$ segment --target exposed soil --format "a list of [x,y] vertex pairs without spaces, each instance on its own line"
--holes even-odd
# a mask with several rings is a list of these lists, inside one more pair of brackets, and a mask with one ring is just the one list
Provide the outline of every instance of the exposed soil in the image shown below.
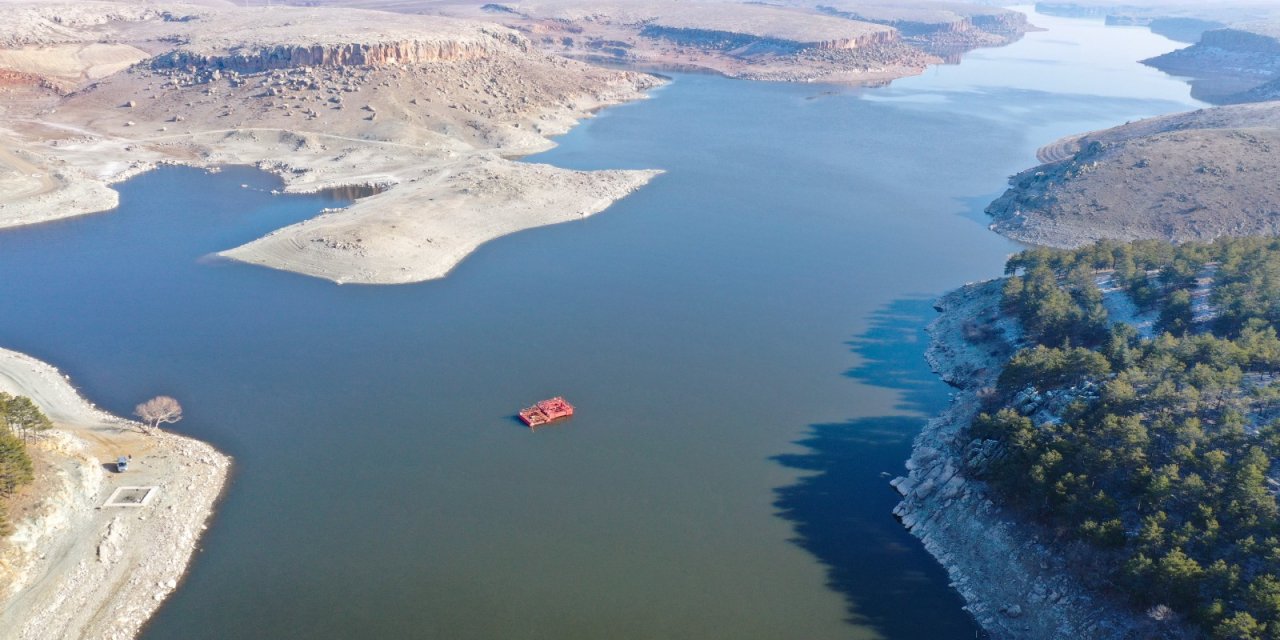
[[924,0],[902,3],[879,0],[788,0],[766,3],[725,0],[630,0],[623,2],[589,2],[582,0],[544,0],[539,2],[493,3],[482,0],[321,0],[324,4],[373,8],[410,13],[427,13],[491,20],[523,32],[537,48],[573,58],[640,68],[682,71],[698,70],[755,80],[876,84],[922,72],[927,67],[979,47],[1008,44],[1033,28],[1022,13],[1000,8],[965,3]]
[[[0,349],[0,391],[31,397],[54,422],[56,428],[39,436],[29,445],[38,470],[36,483],[21,494],[14,510],[15,532],[0,543],[0,638],[31,640],[98,638],[132,638],[182,578],[226,480],[230,459],[205,443],[170,433],[144,434],[138,424],[102,412],[80,397],[65,377],[49,365],[19,353]],[[150,498],[141,506],[103,507],[117,487],[153,487]],[[118,473],[114,463],[121,456],[131,457],[126,473]]]
[[1224,236],[1280,235],[1280,189],[1273,177],[1280,168],[1280,102],[1215,108],[1145,120],[1099,132],[1073,136],[1043,148],[1037,155],[1047,163],[1013,176],[1010,189],[988,207],[995,231],[1018,240],[1048,246],[1073,247],[1103,239],[1129,240],[1151,238],[1175,241],[1206,240]]
[[[256,165],[282,176],[289,191],[308,191],[348,185],[380,185],[384,191],[342,212],[275,232],[270,237],[223,255],[342,282],[401,283],[440,277],[484,241],[525,228],[579,218],[601,210],[651,179],[653,171],[582,172],[516,162],[510,158],[550,148],[551,139],[601,107],[639,98],[663,81],[648,74],[603,69],[537,52],[519,33],[496,25],[456,19],[340,9],[170,7],[120,18],[114,3],[0,7],[0,21],[27,21],[33,34],[12,49],[0,49],[0,67],[70,85],[68,95],[27,93],[0,108],[0,138],[7,142],[0,163],[0,226],[13,226],[108,210],[118,202],[111,185],[162,163]],[[104,72],[121,59],[139,63],[115,73]]]

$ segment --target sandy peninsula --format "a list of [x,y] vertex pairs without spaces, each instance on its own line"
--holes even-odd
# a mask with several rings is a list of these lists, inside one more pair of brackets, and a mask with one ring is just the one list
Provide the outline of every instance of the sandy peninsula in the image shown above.
[[[55,428],[37,437],[29,447],[37,467],[37,481],[19,494],[14,512],[15,532],[0,544],[0,638],[31,640],[98,638],[132,638],[181,581],[227,479],[230,459],[205,443],[171,433],[143,434],[139,425],[97,409],[78,394],[67,378],[52,366],[18,352],[0,349],[0,391],[31,397],[54,422]],[[121,487],[148,487],[151,491],[143,506],[105,506]],[[115,474],[113,462],[120,456],[133,456],[128,472]]]
[[325,215],[224,254],[232,258],[343,282],[402,283],[441,277],[482,242],[526,228],[576,219],[602,210],[650,180],[657,171],[575,171],[514,160],[552,146],[552,139],[602,107],[640,98],[663,81],[654,75],[604,69],[538,52],[520,33],[491,23],[434,16],[403,16],[365,10],[147,4],[144,10],[116,3],[74,3],[0,4],[0,142],[0,228],[110,210],[118,201],[112,185],[162,164],[252,164],[282,177],[286,191],[305,192],[344,186],[379,185],[381,193],[335,215]]
[[968,49],[1010,43],[1031,28],[1023,13],[974,5],[921,0],[904,7],[882,0],[769,4],[715,0],[602,3],[562,0],[508,5],[466,0],[299,2],[302,6],[247,7],[224,1],[131,3],[85,0],[78,2],[0,2],[0,229],[105,211],[119,202],[112,185],[162,164],[249,164],[277,174],[291,193],[376,184],[382,191],[342,211],[332,211],[219,254],[228,258],[347,283],[396,284],[442,277],[479,245],[507,233],[591,216],[647,183],[658,171],[574,171],[515,160],[553,145],[552,139],[603,107],[639,99],[664,81],[656,75],[588,65],[583,59],[630,67],[705,70],[746,79],[878,83],[914,74]]

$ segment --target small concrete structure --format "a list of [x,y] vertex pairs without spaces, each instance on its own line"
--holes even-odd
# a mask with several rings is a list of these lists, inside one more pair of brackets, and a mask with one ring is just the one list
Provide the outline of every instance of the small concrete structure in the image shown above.
[[154,486],[147,487],[139,486],[122,486],[115,489],[102,507],[142,507],[148,505],[158,492],[158,487]]

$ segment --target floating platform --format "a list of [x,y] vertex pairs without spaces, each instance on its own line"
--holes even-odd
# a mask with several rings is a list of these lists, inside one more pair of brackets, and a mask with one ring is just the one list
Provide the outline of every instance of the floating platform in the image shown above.
[[576,409],[562,397],[555,397],[550,399],[541,401],[532,406],[519,411],[518,416],[526,425],[533,428],[571,417]]

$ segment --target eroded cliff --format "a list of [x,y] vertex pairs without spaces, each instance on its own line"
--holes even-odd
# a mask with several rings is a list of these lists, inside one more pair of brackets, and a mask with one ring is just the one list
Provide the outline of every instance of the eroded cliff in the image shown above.
[[1171,74],[1191,78],[1192,96],[1216,104],[1229,104],[1265,99],[1268,93],[1256,94],[1250,92],[1280,77],[1280,35],[1275,27],[1265,24],[1242,26],[1205,31],[1198,42],[1190,47],[1145,60],[1144,63]]
[[[384,190],[342,213],[272,234],[272,240],[223,255],[345,282],[400,283],[440,277],[482,242],[514,231],[594,214],[655,176],[647,171],[585,172],[515,162],[512,157],[547,149],[557,136],[600,107],[638,98],[662,80],[644,73],[602,69],[537,51],[521,33],[490,23],[437,16],[410,16],[365,10],[273,7],[269,8],[204,8],[177,19],[116,20],[75,32],[76,48],[116,42],[154,55],[133,66],[77,81],[66,96],[41,96],[19,84],[28,101],[8,103],[5,141],[14,151],[0,156],[0,226],[27,224],[110,209],[117,201],[111,185],[165,162],[197,165],[252,164],[282,176],[287,190],[308,191],[346,185],[379,185]],[[0,60],[19,81],[42,68],[43,59],[26,51],[0,50]],[[496,184],[520,185],[520,189],[482,190],[472,183],[481,174]],[[422,209],[430,201],[451,203],[447,211]],[[361,238],[359,242],[326,241],[340,236]]]
[[154,57],[148,63],[153,69],[224,70],[248,74],[277,69],[301,67],[383,66],[407,64],[416,65],[434,62],[468,60],[485,58],[494,54],[493,43],[473,42],[407,40],[390,42],[376,42],[316,45],[278,45],[235,50],[220,54],[205,54],[180,49]]

